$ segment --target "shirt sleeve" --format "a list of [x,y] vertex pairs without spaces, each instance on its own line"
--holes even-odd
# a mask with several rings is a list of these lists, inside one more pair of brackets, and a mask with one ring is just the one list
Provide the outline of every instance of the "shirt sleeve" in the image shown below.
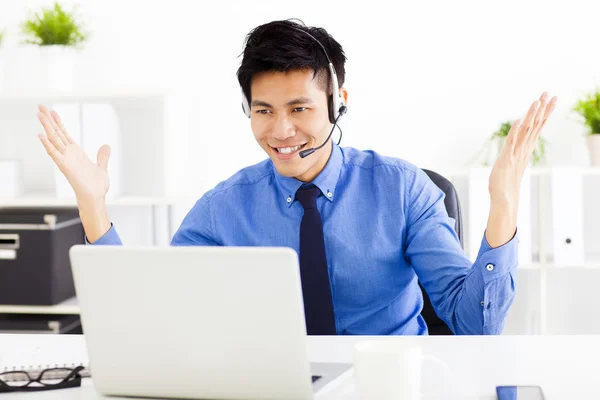
[[214,221],[210,202],[212,198],[208,193],[201,198],[196,203],[184,219],[181,225],[175,234],[172,239],[171,245],[178,246],[216,246],[222,244],[215,234]]
[[92,244],[88,240],[87,235],[85,238],[86,244],[91,245],[122,245],[121,240],[113,224],[111,222],[111,228],[101,237]]
[[455,220],[448,216],[444,202],[445,193],[437,187],[421,169],[415,168],[414,176],[409,178],[405,193],[406,227],[405,255],[415,270],[419,280],[429,296],[436,313],[450,328],[456,334],[500,334],[503,330],[507,314],[515,296],[515,275],[518,262],[518,241],[516,233],[508,243],[493,249],[487,241],[484,233],[478,255],[474,263],[469,260],[461,246],[459,239],[454,229]]
[[[172,246],[187,246],[220,245],[213,233],[213,226],[209,197],[205,195],[197,202],[184,219],[181,225],[173,237],[171,243]],[[87,245],[122,245],[121,240],[112,222],[111,227],[105,234],[92,244],[85,238]]]

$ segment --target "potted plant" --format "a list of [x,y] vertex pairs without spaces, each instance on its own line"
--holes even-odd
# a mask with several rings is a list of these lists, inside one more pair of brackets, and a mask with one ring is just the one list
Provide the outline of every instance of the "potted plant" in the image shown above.
[[82,25],[77,21],[74,12],[66,12],[59,3],[55,2],[51,8],[45,8],[32,16],[22,24],[22,31],[26,38],[25,43],[39,45],[40,53],[41,82],[48,91],[67,91],[73,89],[76,51],[87,40],[87,36],[82,30]]
[[[492,134],[490,140],[496,141],[497,147],[497,154],[499,154],[506,143],[506,139],[514,121],[503,121],[500,125],[497,131]],[[540,136],[536,147],[533,152],[531,162],[533,166],[537,165],[546,163],[546,150],[548,143],[542,136]]]
[[577,112],[583,119],[584,125],[588,128],[587,137],[587,144],[589,152],[590,160],[592,166],[596,166],[600,165],[600,90],[597,89],[595,92],[587,94],[577,102],[573,110]]

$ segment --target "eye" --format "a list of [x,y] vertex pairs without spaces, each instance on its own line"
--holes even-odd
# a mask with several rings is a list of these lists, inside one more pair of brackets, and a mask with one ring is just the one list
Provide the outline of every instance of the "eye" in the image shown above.
[[257,110],[256,113],[259,114],[266,114],[270,111],[269,110],[263,109],[259,110]]
[[295,107],[293,111],[295,112],[299,112],[307,110],[307,108],[305,107]]

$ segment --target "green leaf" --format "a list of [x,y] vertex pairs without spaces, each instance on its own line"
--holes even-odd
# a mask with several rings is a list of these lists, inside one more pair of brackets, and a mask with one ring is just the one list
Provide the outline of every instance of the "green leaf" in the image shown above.
[[75,17],[74,12],[66,12],[57,1],[52,8],[44,8],[22,24],[22,31],[26,36],[25,43],[34,44],[42,46],[52,45],[77,46],[83,43],[87,40],[87,34],[82,32],[82,25],[77,22]]
[[582,99],[578,100],[572,110],[576,112],[583,118],[583,123],[588,129],[590,134],[600,134],[600,92],[597,88],[596,91],[585,95]]
[[501,124],[499,128],[492,136],[493,137],[507,137],[512,125],[513,121],[506,121],[502,123]]

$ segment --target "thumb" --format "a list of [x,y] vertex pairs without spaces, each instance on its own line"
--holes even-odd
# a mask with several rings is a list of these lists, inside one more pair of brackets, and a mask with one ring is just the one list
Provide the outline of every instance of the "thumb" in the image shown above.
[[111,151],[110,146],[106,145],[103,145],[99,150],[97,156],[97,163],[99,167],[105,170],[107,170],[108,166],[108,162],[110,157],[110,153]]

